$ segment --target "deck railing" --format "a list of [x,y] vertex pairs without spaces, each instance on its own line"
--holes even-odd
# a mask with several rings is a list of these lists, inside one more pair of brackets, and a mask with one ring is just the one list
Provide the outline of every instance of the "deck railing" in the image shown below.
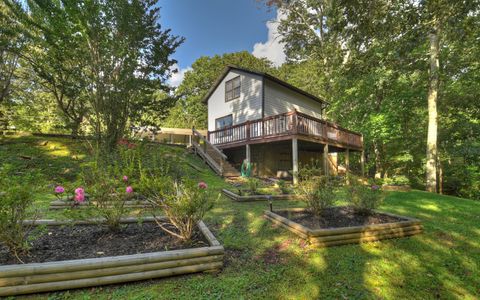
[[363,148],[363,143],[361,134],[345,129],[337,125],[327,121],[318,119],[313,117],[296,111],[290,112],[255,120],[250,121],[213,131],[209,131],[208,138],[211,143],[217,145],[247,142],[262,139],[266,139],[288,135],[302,135],[309,136],[322,140],[356,148]]

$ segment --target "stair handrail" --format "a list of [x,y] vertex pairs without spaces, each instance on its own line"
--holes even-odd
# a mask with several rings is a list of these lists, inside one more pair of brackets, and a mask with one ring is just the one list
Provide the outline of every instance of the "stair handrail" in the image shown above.
[[193,135],[199,138],[205,142],[203,143],[205,143],[213,149],[225,160],[227,159],[227,157],[222,151],[212,144],[199,132],[194,128],[192,128],[192,131]]

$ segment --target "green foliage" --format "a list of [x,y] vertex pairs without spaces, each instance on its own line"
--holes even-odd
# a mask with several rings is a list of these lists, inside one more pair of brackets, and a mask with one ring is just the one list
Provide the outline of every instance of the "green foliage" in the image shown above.
[[289,193],[289,189],[288,188],[285,180],[278,180],[277,183],[277,185],[280,190],[282,194],[287,194]]
[[382,203],[385,197],[384,193],[378,185],[374,184],[365,184],[364,179],[351,175],[348,176],[349,183],[346,187],[347,195],[348,199],[347,199],[356,212],[362,214],[370,214],[374,210],[378,208]]
[[304,176],[296,188],[296,193],[303,198],[301,199],[307,204],[307,209],[317,217],[321,216],[325,209],[333,205],[335,201],[336,192],[336,187],[334,179],[327,176]]
[[[165,223],[161,220],[157,219],[157,223],[161,229],[172,235],[177,237],[182,240],[187,241],[191,239],[195,228],[198,221],[202,220],[206,213],[212,209],[215,201],[210,191],[207,191],[207,187],[202,187],[201,183],[197,183],[191,180],[185,180],[182,182],[170,182],[173,186],[173,190],[166,192],[164,191],[161,195],[154,197],[153,201],[161,208],[167,217],[169,223]],[[174,228],[168,228],[173,225]]]
[[89,193],[90,197],[94,202],[94,209],[90,209],[89,213],[85,216],[101,217],[105,219],[106,223],[110,230],[115,231],[119,230],[121,217],[124,217],[127,212],[125,205],[126,201],[132,198],[133,195],[126,192],[126,183],[122,182],[122,177],[111,168],[110,168],[96,164],[92,167],[84,170],[83,177],[85,178],[86,186],[85,190]]
[[249,191],[252,195],[256,195],[260,186],[261,182],[258,178],[253,177],[249,177],[248,179],[247,177],[247,186]]
[[157,199],[162,198],[166,195],[172,193],[173,186],[171,177],[165,175],[161,176],[149,174],[142,174],[139,183],[137,187],[137,191],[143,196],[144,196],[148,199]]
[[138,113],[149,106],[154,92],[160,89],[167,90],[164,83],[170,73],[170,68],[177,62],[169,57],[183,41],[162,28],[159,21],[159,8],[156,1],[143,0],[139,1],[92,1],[80,6],[76,3],[67,1],[30,1],[22,5],[9,2],[17,17],[24,27],[25,34],[31,37],[32,49],[37,49],[25,53],[35,73],[54,95],[61,111],[74,122],[79,123],[87,114],[96,134],[100,138],[105,151],[111,153],[116,147],[117,141],[122,138],[130,118],[138,118]]
[[27,254],[30,246],[29,242],[33,236],[31,234],[34,227],[33,224],[26,225],[22,222],[29,219],[35,220],[36,216],[29,211],[33,204],[33,199],[34,191],[32,182],[35,179],[31,176],[20,177],[14,175],[10,166],[4,165],[0,171],[0,242],[8,248],[11,253],[22,263],[20,256]]
[[410,183],[410,181],[406,176],[402,175],[397,175],[390,178],[384,178],[383,180],[383,184],[394,185],[409,185]]

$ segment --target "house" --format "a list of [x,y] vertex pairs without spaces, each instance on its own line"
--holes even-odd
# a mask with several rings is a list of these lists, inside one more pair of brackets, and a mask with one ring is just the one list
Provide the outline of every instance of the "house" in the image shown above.
[[313,160],[323,161],[324,173],[337,172],[338,168],[337,159],[340,152],[348,172],[350,153],[361,153],[360,158],[363,167],[363,139],[361,134],[341,127],[325,119],[325,111],[328,106],[326,101],[308,93],[270,75],[229,65],[220,76],[205,97],[204,102],[208,107],[208,142],[214,147],[220,149],[230,164],[238,169],[245,159],[252,163],[254,174],[259,176],[292,177],[296,181],[296,174],[300,163],[307,163]]

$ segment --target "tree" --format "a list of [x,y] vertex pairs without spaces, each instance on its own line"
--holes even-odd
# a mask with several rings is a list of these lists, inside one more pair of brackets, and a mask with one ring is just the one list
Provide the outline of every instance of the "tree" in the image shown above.
[[194,126],[198,128],[206,128],[207,124],[207,107],[202,101],[213,84],[227,66],[232,65],[262,72],[273,71],[272,63],[264,58],[257,58],[248,52],[244,51],[240,52],[221,55],[216,55],[212,57],[201,57],[192,64],[192,70],[186,72],[184,79],[175,91],[176,103],[170,112],[163,125],[168,127],[187,128]]
[[[48,67],[52,67],[43,78],[48,76],[63,87],[59,90],[68,97],[78,96],[78,90],[85,90],[85,97],[92,112],[87,116],[95,131],[97,136],[103,143],[103,149],[110,153],[115,148],[117,141],[123,136],[129,120],[135,113],[134,108],[142,107],[144,100],[156,90],[165,88],[164,83],[170,72],[170,68],[176,61],[169,57],[184,40],[170,34],[170,30],[162,30],[159,20],[160,15],[156,0],[143,0],[97,1],[81,2],[64,0],[58,1],[45,1],[35,0],[28,2],[28,8],[24,8],[16,2],[10,5],[16,8],[17,15],[28,29],[35,30],[31,35],[40,35],[49,59]],[[63,70],[65,59],[69,64],[67,70]],[[75,71],[73,78],[66,76],[72,74],[68,71]],[[74,90],[71,94],[67,87]],[[79,88],[74,88],[74,84],[78,84]],[[36,14],[43,17],[37,19]]]
[[23,43],[22,39],[19,33],[16,29],[15,21],[13,20],[9,10],[1,1],[0,4],[0,104],[4,103],[7,99],[11,92],[11,84],[14,79],[15,71],[18,66],[18,50],[22,47]]
[[[396,156],[406,158],[402,153],[407,154],[419,162],[417,150],[422,143],[414,138],[405,134],[413,126],[425,123],[427,140],[422,141],[427,149],[426,167],[423,172],[427,175],[427,189],[435,192],[438,160],[437,149],[436,106],[441,93],[443,67],[439,63],[443,48],[439,46],[447,34],[460,31],[459,25],[467,18],[478,16],[479,6],[477,1],[365,1],[319,1],[294,0],[290,1],[267,1],[285,10],[287,17],[280,25],[279,30],[287,47],[287,57],[290,61],[315,62],[318,72],[325,74],[316,76],[323,89],[322,93],[333,103],[329,114],[366,132],[366,146],[372,145],[375,158],[375,174],[384,177],[390,164]],[[396,140],[395,136],[405,137],[409,141],[403,145]],[[429,105],[418,101],[423,93],[427,97]],[[410,84],[416,89],[409,95],[405,90]],[[400,151],[394,149],[391,145],[396,145]],[[426,60],[428,54],[431,61]],[[417,118],[423,114],[423,119]]]

